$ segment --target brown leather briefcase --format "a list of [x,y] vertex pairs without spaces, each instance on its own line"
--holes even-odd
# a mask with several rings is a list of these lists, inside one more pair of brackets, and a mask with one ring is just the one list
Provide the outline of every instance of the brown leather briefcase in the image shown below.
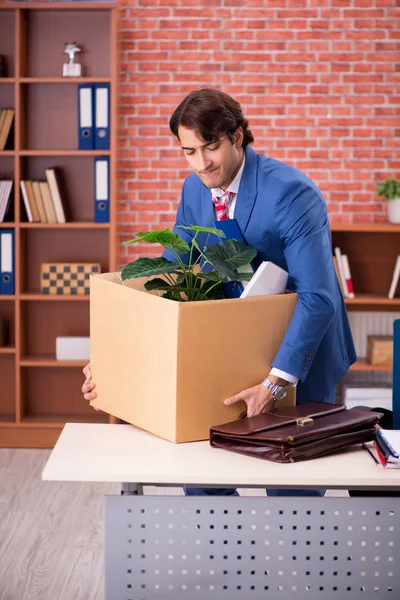
[[382,415],[376,412],[352,409],[348,409],[344,406],[313,402],[280,409],[273,412],[239,420],[211,428],[210,433],[211,446],[259,458],[282,463],[295,462],[319,457],[341,449],[350,445],[370,441],[374,439],[376,425]]

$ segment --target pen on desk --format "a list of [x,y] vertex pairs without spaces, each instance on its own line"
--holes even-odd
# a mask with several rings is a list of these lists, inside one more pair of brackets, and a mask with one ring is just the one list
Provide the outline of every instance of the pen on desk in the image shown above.
[[394,458],[398,459],[400,458],[398,454],[391,445],[386,438],[381,432],[379,428],[376,431],[377,434]]
[[374,455],[370,448],[364,444],[362,444],[362,446],[370,455],[373,459],[375,463],[375,464],[379,465],[380,464],[376,457]]

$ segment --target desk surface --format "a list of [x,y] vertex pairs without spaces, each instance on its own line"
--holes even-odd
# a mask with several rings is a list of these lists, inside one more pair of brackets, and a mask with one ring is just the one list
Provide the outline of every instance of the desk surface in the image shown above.
[[131,482],[147,484],[158,484],[177,485],[183,484],[226,485],[254,487],[267,485],[271,487],[322,487],[326,488],[387,487],[400,487],[400,470],[386,470],[374,463],[370,455],[358,446],[344,452],[313,460],[290,464],[279,464],[211,448],[208,442],[173,444],[129,425],[89,424],[67,423],[46,465],[42,476],[44,480],[66,481]]

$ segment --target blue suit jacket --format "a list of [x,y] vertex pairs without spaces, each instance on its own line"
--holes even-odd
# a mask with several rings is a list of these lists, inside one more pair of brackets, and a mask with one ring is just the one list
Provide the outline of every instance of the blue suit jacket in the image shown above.
[[[247,243],[258,250],[257,261],[270,260],[289,272],[288,288],[298,293],[298,302],[292,319],[272,366],[298,377],[297,403],[326,399],[356,359],[356,355],[345,306],[333,264],[330,232],[325,201],[315,184],[305,175],[291,166],[255,153],[253,149],[246,147],[246,159],[235,208],[235,217]],[[210,191],[194,173],[187,178],[184,184],[174,231],[190,244],[191,234],[177,225],[198,225],[212,227],[215,220],[215,213]],[[197,238],[201,247],[218,241],[215,237],[202,234]]]

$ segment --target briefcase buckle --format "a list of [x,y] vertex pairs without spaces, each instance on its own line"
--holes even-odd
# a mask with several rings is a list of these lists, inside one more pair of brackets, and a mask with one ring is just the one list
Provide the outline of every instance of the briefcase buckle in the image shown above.
[[302,417],[304,418],[300,418],[296,419],[296,425],[303,426],[311,425],[314,421],[313,418],[309,417]]

